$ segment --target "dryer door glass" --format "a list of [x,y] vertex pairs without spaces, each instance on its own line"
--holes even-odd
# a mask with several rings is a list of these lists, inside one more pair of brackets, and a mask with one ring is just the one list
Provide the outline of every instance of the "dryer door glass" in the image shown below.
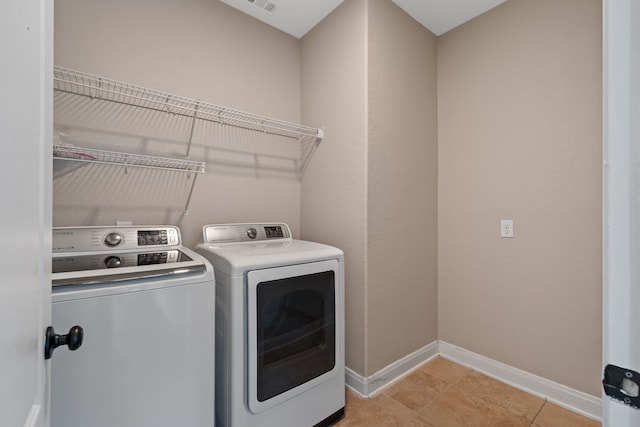
[[335,278],[333,270],[318,273],[258,283],[257,289],[257,399],[261,402],[294,388],[333,369],[335,362]]
[[324,260],[308,263],[255,270],[247,272],[248,344],[247,362],[248,366],[248,406],[253,413],[258,413],[277,405],[341,373],[342,335],[337,326],[341,304],[341,271],[337,260]]

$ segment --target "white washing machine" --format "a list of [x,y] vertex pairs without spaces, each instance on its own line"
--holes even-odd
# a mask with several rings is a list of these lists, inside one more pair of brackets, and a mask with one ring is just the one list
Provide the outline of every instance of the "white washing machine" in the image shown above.
[[[215,283],[213,269],[210,263],[190,249],[181,246],[180,230],[172,226],[78,227],[53,228],[52,321],[58,333],[72,329],[67,336],[51,340],[52,346],[44,345],[51,353],[51,427],[168,427],[185,426],[214,427],[215,353]],[[84,342],[74,351],[64,348],[52,351],[59,344],[69,344],[70,349],[76,348],[79,340]]]
[[289,227],[282,223],[265,224],[224,224],[203,226],[203,241],[195,250],[212,262],[216,277],[216,427],[298,427],[329,426],[344,416],[345,396],[344,336],[344,257],[341,250],[322,244],[292,239]]

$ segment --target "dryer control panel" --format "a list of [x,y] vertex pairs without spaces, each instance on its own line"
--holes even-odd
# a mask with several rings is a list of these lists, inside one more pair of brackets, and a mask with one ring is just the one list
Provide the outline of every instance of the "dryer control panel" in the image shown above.
[[261,223],[257,224],[214,224],[203,226],[203,236],[204,242],[210,244],[275,240],[291,240],[291,233],[287,224],[283,223]]

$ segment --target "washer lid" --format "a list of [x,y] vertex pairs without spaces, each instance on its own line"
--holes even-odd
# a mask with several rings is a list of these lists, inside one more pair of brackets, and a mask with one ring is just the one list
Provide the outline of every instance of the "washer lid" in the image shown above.
[[59,227],[53,228],[52,239],[53,254],[52,259],[52,283],[54,287],[74,285],[92,285],[127,282],[134,280],[164,280],[171,277],[191,277],[209,274],[211,269],[202,257],[181,245],[180,230],[176,226],[165,225],[135,226],[111,226]]
[[128,252],[55,254],[52,259],[52,287],[75,285],[91,285],[132,280],[155,279],[171,277],[179,277],[196,274],[204,275],[207,271],[207,263],[202,257],[184,247],[180,247],[163,251]]

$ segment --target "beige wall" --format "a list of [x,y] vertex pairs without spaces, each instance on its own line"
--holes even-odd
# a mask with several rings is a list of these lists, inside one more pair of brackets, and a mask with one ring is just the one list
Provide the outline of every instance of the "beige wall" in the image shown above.
[[[436,38],[391,2],[347,1],[302,40],[302,121],[318,122],[327,127],[327,137],[320,146],[302,182],[301,224],[304,238],[334,244],[346,252],[346,316],[347,366],[365,377],[437,339],[436,182],[437,176],[436,129]],[[406,232],[406,224],[415,224],[420,232]]]
[[436,37],[390,1],[370,1],[368,16],[368,92],[367,273],[367,327],[368,333],[366,374],[370,375],[437,339],[437,112]]
[[[440,339],[592,395],[600,395],[601,334],[601,2],[597,0],[513,0],[442,36],[438,41],[439,172],[438,203],[439,335]],[[499,238],[499,220],[514,219],[515,239]]]
[[[300,41],[216,1],[192,0],[116,0],[107,2],[99,0],[55,0],[55,64],[216,104],[290,121],[300,121]],[[299,234],[300,182],[294,171],[293,160],[299,153],[298,144],[213,126],[197,126],[191,159],[207,161],[207,173],[198,177],[188,216],[182,217],[188,186],[183,175],[134,172],[125,176],[121,170],[88,167],[69,173],[58,163],[54,191],[54,225],[112,224],[117,220],[132,220],[137,224],[172,223],[181,226],[185,243],[192,245],[198,242],[203,224],[212,222],[285,221]],[[145,154],[184,156],[190,128],[189,122],[136,111],[87,103],[71,108],[64,100],[56,105],[56,126],[86,145]]]
[[[347,366],[365,377],[438,338],[587,393],[599,395],[600,359],[600,208],[601,75],[600,2],[596,0],[512,0],[437,39],[387,0],[347,0],[300,41],[213,0],[138,0],[134,1],[55,0],[55,64],[252,112],[326,128],[326,138],[318,147],[301,182],[290,169],[299,147],[282,141],[209,126],[197,126],[191,158],[207,161],[207,174],[199,176],[187,218],[181,215],[189,182],[162,174],[146,175],[118,170],[54,168],[54,225],[110,224],[117,220],[179,224],[188,245],[197,243],[202,223],[236,221],[287,221],[297,236],[342,247],[346,255]],[[96,146],[152,154],[183,155],[190,122],[116,108],[99,108],[90,101],[71,107],[63,97],[56,109],[57,128]],[[499,219],[514,219],[516,239],[499,239]]]
[[365,372],[366,338],[366,223],[367,219],[366,204],[367,151],[366,128],[366,0],[351,0],[345,2],[302,39],[302,120],[326,127],[326,135],[314,156],[302,180],[301,203],[301,226],[303,238],[335,245],[345,251],[346,285],[346,366],[361,374]]

